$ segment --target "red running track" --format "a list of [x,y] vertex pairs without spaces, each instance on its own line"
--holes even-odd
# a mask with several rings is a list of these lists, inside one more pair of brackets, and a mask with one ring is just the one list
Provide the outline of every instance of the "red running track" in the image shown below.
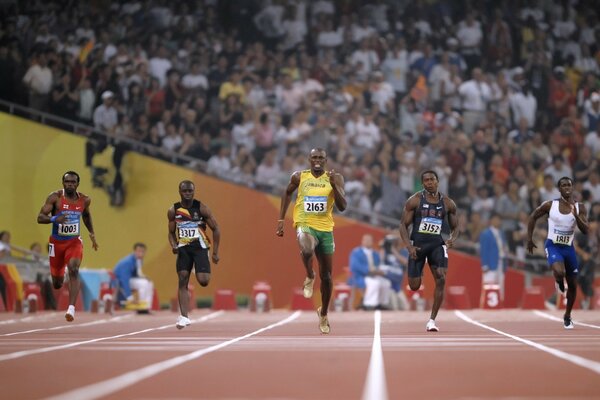
[[195,323],[182,330],[175,329],[176,314],[169,312],[141,315],[122,312],[113,317],[79,312],[74,323],[66,323],[61,313],[40,313],[27,316],[9,313],[0,313],[0,388],[5,399],[355,399],[478,399],[482,398],[557,399],[591,399],[600,397],[600,311],[578,311],[574,312],[575,330],[564,330],[559,311],[441,311],[437,321],[440,333],[425,333],[426,312],[360,312],[330,313],[332,332],[327,336],[319,334],[316,313],[278,310],[261,314],[246,312],[216,312],[197,310],[191,316]]

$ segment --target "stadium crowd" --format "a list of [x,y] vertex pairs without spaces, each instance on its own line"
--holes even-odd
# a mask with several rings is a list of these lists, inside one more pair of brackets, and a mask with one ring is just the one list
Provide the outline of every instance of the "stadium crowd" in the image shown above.
[[[277,190],[288,181],[291,171],[305,168],[308,149],[320,146],[328,151],[330,167],[343,173],[353,216],[384,226],[387,221],[376,215],[398,218],[407,196],[420,188],[419,174],[423,168],[434,168],[440,176],[440,190],[455,199],[461,211],[462,238],[476,243],[492,212],[500,214],[512,253],[525,260],[524,241],[528,214],[542,201],[558,197],[556,182],[562,176],[574,177],[578,200],[585,202],[592,221],[600,219],[600,27],[596,11],[584,1],[493,1],[355,0],[189,1],[143,0],[86,2],[40,1],[5,3],[0,20],[0,98],[101,128],[116,146],[123,137],[151,145],[150,155],[169,160],[173,152],[194,158],[197,170],[262,190]],[[93,143],[89,162],[103,147]],[[593,249],[598,252],[596,233]],[[127,145],[122,151],[137,150]]]

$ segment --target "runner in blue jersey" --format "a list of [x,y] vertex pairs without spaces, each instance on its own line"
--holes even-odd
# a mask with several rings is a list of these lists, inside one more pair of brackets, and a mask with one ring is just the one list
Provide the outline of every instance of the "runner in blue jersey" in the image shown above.
[[528,237],[527,248],[530,254],[537,247],[533,240],[533,233],[538,219],[544,215],[548,215],[548,234],[545,243],[545,247],[548,263],[552,269],[557,287],[561,292],[565,293],[565,279],[567,283],[566,297],[567,301],[566,308],[563,320],[565,329],[573,329],[574,325],[571,318],[571,313],[576,297],[578,268],[575,250],[573,243],[576,226],[580,229],[582,233],[587,234],[589,230],[586,210],[584,204],[576,202],[572,197],[573,189],[573,181],[568,177],[561,177],[557,184],[561,197],[558,199],[546,201],[533,211],[528,220]]
[[[421,174],[421,181],[424,189],[412,195],[406,202],[399,228],[401,238],[406,243],[410,255],[408,266],[408,278],[410,290],[416,291],[420,289],[425,262],[428,263],[435,281],[434,301],[432,307],[430,318],[426,325],[426,332],[439,332],[435,320],[444,297],[445,281],[448,264],[448,256],[447,249],[452,247],[454,242],[458,236],[458,227],[457,208],[455,202],[448,197],[438,192],[439,179],[436,171],[428,170]],[[446,217],[450,228],[450,236],[445,241],[442,236],[442,228],[445,223]],[[412,224],[412,231],[409,237],[408,229]]]

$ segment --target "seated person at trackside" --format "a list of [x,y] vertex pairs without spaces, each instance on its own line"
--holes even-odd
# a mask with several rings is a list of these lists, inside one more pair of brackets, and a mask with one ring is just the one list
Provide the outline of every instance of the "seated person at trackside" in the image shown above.
[[409,310],[409,303],[403,288],[404,277],[408,262],[409,254],[405,244],[401,241],[399,235],[387,235],[380,243],[381,264],[379,268],[385,272],[385,276],[391,283],[392,294],[390,297],[390,307],[394,310]]
[[125,301],[129,304],[134,304],[144,308],[144,304],[148,309],[152,306],[153,292],[154,292],[153,283],[143,274],[142,269],[143,261],[146,251],[146,245],[142,243],[135,243],[133,247],[133,252],[120,260],[114,267],[113,272],[118,284],[118,291],[117,300],[121,302]]
[[364,291],[362,306],[366,310],[383,309],[388,307],[392,291],[391,286],[391,281],[385,277],[385,272],[379,268],[380,264],[380,255],[373,247],[373,237],[369,234],[365,234],[362,239],[361,245],[352,250],[349,261],[351,277],[348,283],[353,286]]

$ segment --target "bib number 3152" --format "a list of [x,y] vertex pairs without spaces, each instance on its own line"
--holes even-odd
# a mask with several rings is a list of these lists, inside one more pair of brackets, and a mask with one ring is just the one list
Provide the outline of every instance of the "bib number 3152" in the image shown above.
[[440,234],[442,225],[442,220],[435,218],[423,218],[419,226],[418,233],[430,234],[435,235]]

